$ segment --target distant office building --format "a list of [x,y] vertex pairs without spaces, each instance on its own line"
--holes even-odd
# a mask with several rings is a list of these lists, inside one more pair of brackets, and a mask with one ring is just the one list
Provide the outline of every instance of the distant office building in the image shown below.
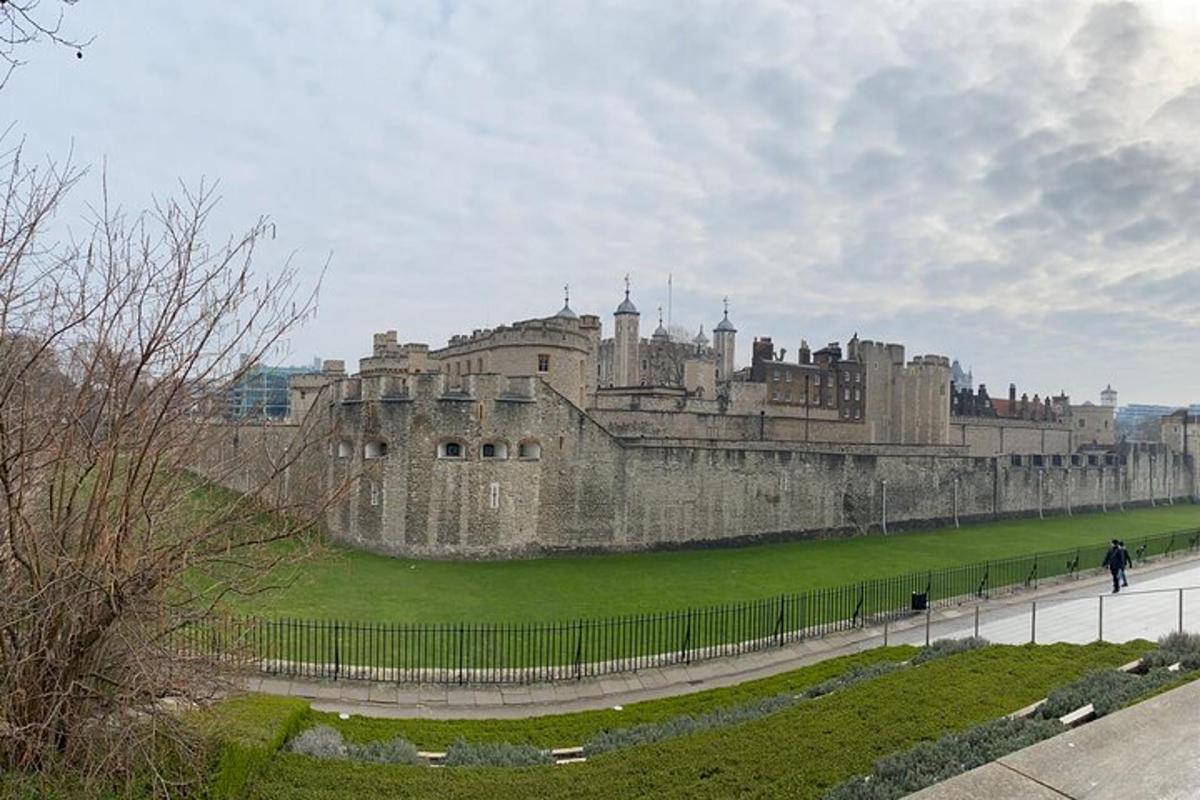
[[954,359],[951,366],[951,380],[952,388],[957,391],[961,391],[965,389],[974,389],[973,371],[969,370],[964,370],[958,359]]
[[[315,367],[277,366],[259,366],[250,367],[228,393],[227,415],[233,419],[285,420],[289,414],[289,380],[291,376],[313,372]],[[316,362],[318,372],[320,362],[318,358]]]
[[[1135,441],[1158,441],[1160,436],[1160,427],[1162,418],[1181,409],[1183,407],[1152,404],[1130,404],[1116,408],[1115,415],[1118,436]],[[1200,404],[1191,404],[1188,408],[1190,414],[1195,415],[1200,414]]]

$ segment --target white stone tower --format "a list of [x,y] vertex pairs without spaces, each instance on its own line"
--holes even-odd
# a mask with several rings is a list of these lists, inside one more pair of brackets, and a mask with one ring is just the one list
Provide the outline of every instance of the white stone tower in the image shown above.
[[735,343],[736,329],[728,318],[728,298],[724,298],[724,316],[720,323],[714,328],[713,339],[713,348],[717,356],[717,369],[716,378],[719,383],[731,380],[735,369]]
[[639,343],[640,345],[639,324],[640,314],[630,299],[630,284],[628,274],[625,279],[625,297],[614,313],[614,357],[613,368],[614,382],[616,386],[636,386],[640,384]]
[[1101,391],[1100,395],[1102,407],[1116,407],[1118,404],[1118,392],[1112,388],[1110,383],[1108,384],[1105,389]]

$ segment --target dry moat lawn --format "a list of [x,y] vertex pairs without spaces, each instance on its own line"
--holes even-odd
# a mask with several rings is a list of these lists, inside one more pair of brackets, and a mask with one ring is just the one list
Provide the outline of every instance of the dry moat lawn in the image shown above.
[[1200,505],[1179,504],[1174,506],[1051,518],[1015,520],[928,531],[824,541],[804,541],[731,548],[594,556],[577,556],[502,562],[444,562],[397,559],[335,547],[326,547],[289,573],[292,584],[239,602],[238,609],[275,616],[390,622],[529,622],[653,612],[747,600],[936,568],[1102,543],[1115,536],[1129,540],[1142,536],[1200,527]]

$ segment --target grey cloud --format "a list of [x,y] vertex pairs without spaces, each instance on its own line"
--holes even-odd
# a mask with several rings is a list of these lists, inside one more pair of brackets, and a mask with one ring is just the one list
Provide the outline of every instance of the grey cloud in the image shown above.
[[[74,140],[81,158],[97,163],[105,156],[129,206],[202,174],[223,179],[223,224],[271,213],[280,225],[280,246],[315,266],[334,253],[318,322],[295,339],[297,355],[361,356],[373,329],[402,328],[401,338],[437,343],[462,329],[555,310],[563,282],[573,284],[573,307],[608,315],[620,294],[620,276],[633,271],[636,291],[651,308],[673,272],[679,302],[675,322],[712,326],[728,293],[740,328],[791,343],[861,335],[907,341],[912,352],[950,352],[967,358],[989,381],[1037,386],[1128,381],[1147,401],[1200,399],[1200,383],[1157,381],[1182,360],[1198,360],[1192,267],[1200,258],[1200,157],[1192,144],[1200,103],[1194,71],[1162,55],[1185,52],[1200,24],[1164,25],[1155,5],[1019,0],[1009,3],[778,3],[542,3],[422,2],[349,5],[332,17],[315,7],[267,0],[220,12],[195,4],[144,4],[136,25],[84,3],[71,8],[79,25],[101,37],[81,64],[40,60],[3,91],[4,108],[40,151],[61,152]],[[1130,349],[1129,341],[1160,336],[1161,351]]]
[[1153,44],[1152,35],[1140,8],[1132,2],[1098,4],[1091,10],[1084,24],[1072,38],[1071,46],[1090,60],[1099,74],[1128,70],[1142,57]]

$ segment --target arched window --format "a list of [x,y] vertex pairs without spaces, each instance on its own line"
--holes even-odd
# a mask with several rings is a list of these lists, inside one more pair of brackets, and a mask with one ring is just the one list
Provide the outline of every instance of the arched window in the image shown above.
[[499,442],[490,442],[482,445],[481,452],[481,458],[488,460],[502,460],[507,459],[507,448],[506,444]]
[[354,449],[353,441],[349,439],[341,439],[338,444],[338,448],[337,453],[339,458],[348,458],[352,457]]
[[465,445],[457,441],[447,441],[438,445],[438,457],[444,459],[461,459],[465,457]]
[[538,460],[541,456],[541,447],[539,443],[530,441],[532,442],[523,442],[518,445],[518,458],[529,460]]
[[364,445],[364,459],[379,459],[387,457],[388,447],[386,442],[379,440],[367,441]]

